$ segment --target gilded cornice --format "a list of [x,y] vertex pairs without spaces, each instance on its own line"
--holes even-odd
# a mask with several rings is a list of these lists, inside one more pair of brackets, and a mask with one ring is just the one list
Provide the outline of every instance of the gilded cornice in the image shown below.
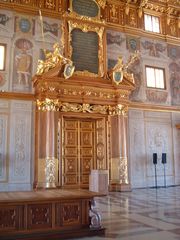
[[74,20],[82,22],[82,21],[85,22],[92,24],[93,23],[103,25],[105,25],[105,20],[94,17],[95,18],[85,16],[81,16],[74,12],[66,12],[63,14],[64,15],[62,16],[68,20]]
[[129,96],[134,87],[125,82],[118,86],[113,86],[109,80],[103,80],[106,82],[95,82],[93,87],[93,83],[89,83],[85,81],[75,80],[75,79],[67,81],[63,79],[59,78],[52,78],[54,79],[48,78],[44,79],[40,76],[35,76],[34,81],[35,93],[36,99],[42,100],[46,98],[53,99],[59,99],[60,101],[77,102],[81,103],[86,102],[90,104],[94,103],[99,104],[118,104],[122,103],[125,104],[129,104]]

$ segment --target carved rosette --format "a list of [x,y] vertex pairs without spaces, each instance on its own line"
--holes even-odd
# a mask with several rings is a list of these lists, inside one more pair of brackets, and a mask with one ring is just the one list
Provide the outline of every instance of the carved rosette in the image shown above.
[[56,165],[56,159],[53,157],[47,157],[46,160],[45,174],[46,178],[46,188],[56,187],[55,181]]

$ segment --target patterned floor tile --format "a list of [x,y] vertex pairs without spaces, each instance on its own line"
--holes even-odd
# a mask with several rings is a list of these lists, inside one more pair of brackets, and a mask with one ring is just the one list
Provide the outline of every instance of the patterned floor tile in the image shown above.
[[102,239],[110,240],[112,239],[129,240],[180,240],[180,186],[176,187],[153,189],[138,189],[131,192],[113,192],[109,193],[106,197],[100,198],[96,198],[96,208],[102,217],[102,225],[106,228],[106,232],[104,236],[91,237],[81,238],[81,240],[104,240]]

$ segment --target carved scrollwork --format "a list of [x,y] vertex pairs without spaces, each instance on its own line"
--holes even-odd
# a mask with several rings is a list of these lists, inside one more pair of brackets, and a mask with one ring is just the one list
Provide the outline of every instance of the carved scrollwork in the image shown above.
[[126,115],[128,110],[128,107],[120,104],[119,104],[115,106],[109,106],[109,115]]
[[37,100],[36,104],[37,103],[38,110],[45,111],[59,111],[61,106],[61,102],[57,99],[52,99],[46,98],[46,99],[42,101],[38,100]]
[[96,208],[95,207],[96,203],[94,199],[90,202],[90,206],[89,215],[91,220],[90,221],[90,228],[93,229],[100,229],[101,227],[101,217]]
[[83,112],[94,113],[107,114],[108,112],[108,106],[98,105],[82,104],[75,104],[67,103],[63,103],[62,106],[61,111],[64,112]]

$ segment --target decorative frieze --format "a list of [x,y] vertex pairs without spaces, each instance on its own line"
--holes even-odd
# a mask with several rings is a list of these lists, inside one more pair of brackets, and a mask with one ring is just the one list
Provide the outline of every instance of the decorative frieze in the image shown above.
[[70,103],[61,102],[57,99],[53,100],[54,99],[47,99],[47,98],[43,101],[37,100],[37,104],[38,110],[43,111],[55,111],[66,112],[85,113],[96,113],[100,114],[119,115],[126,115],[127,111],[127,106],[119,104],[113,106],[109,105],[102,105],[90,104]]

